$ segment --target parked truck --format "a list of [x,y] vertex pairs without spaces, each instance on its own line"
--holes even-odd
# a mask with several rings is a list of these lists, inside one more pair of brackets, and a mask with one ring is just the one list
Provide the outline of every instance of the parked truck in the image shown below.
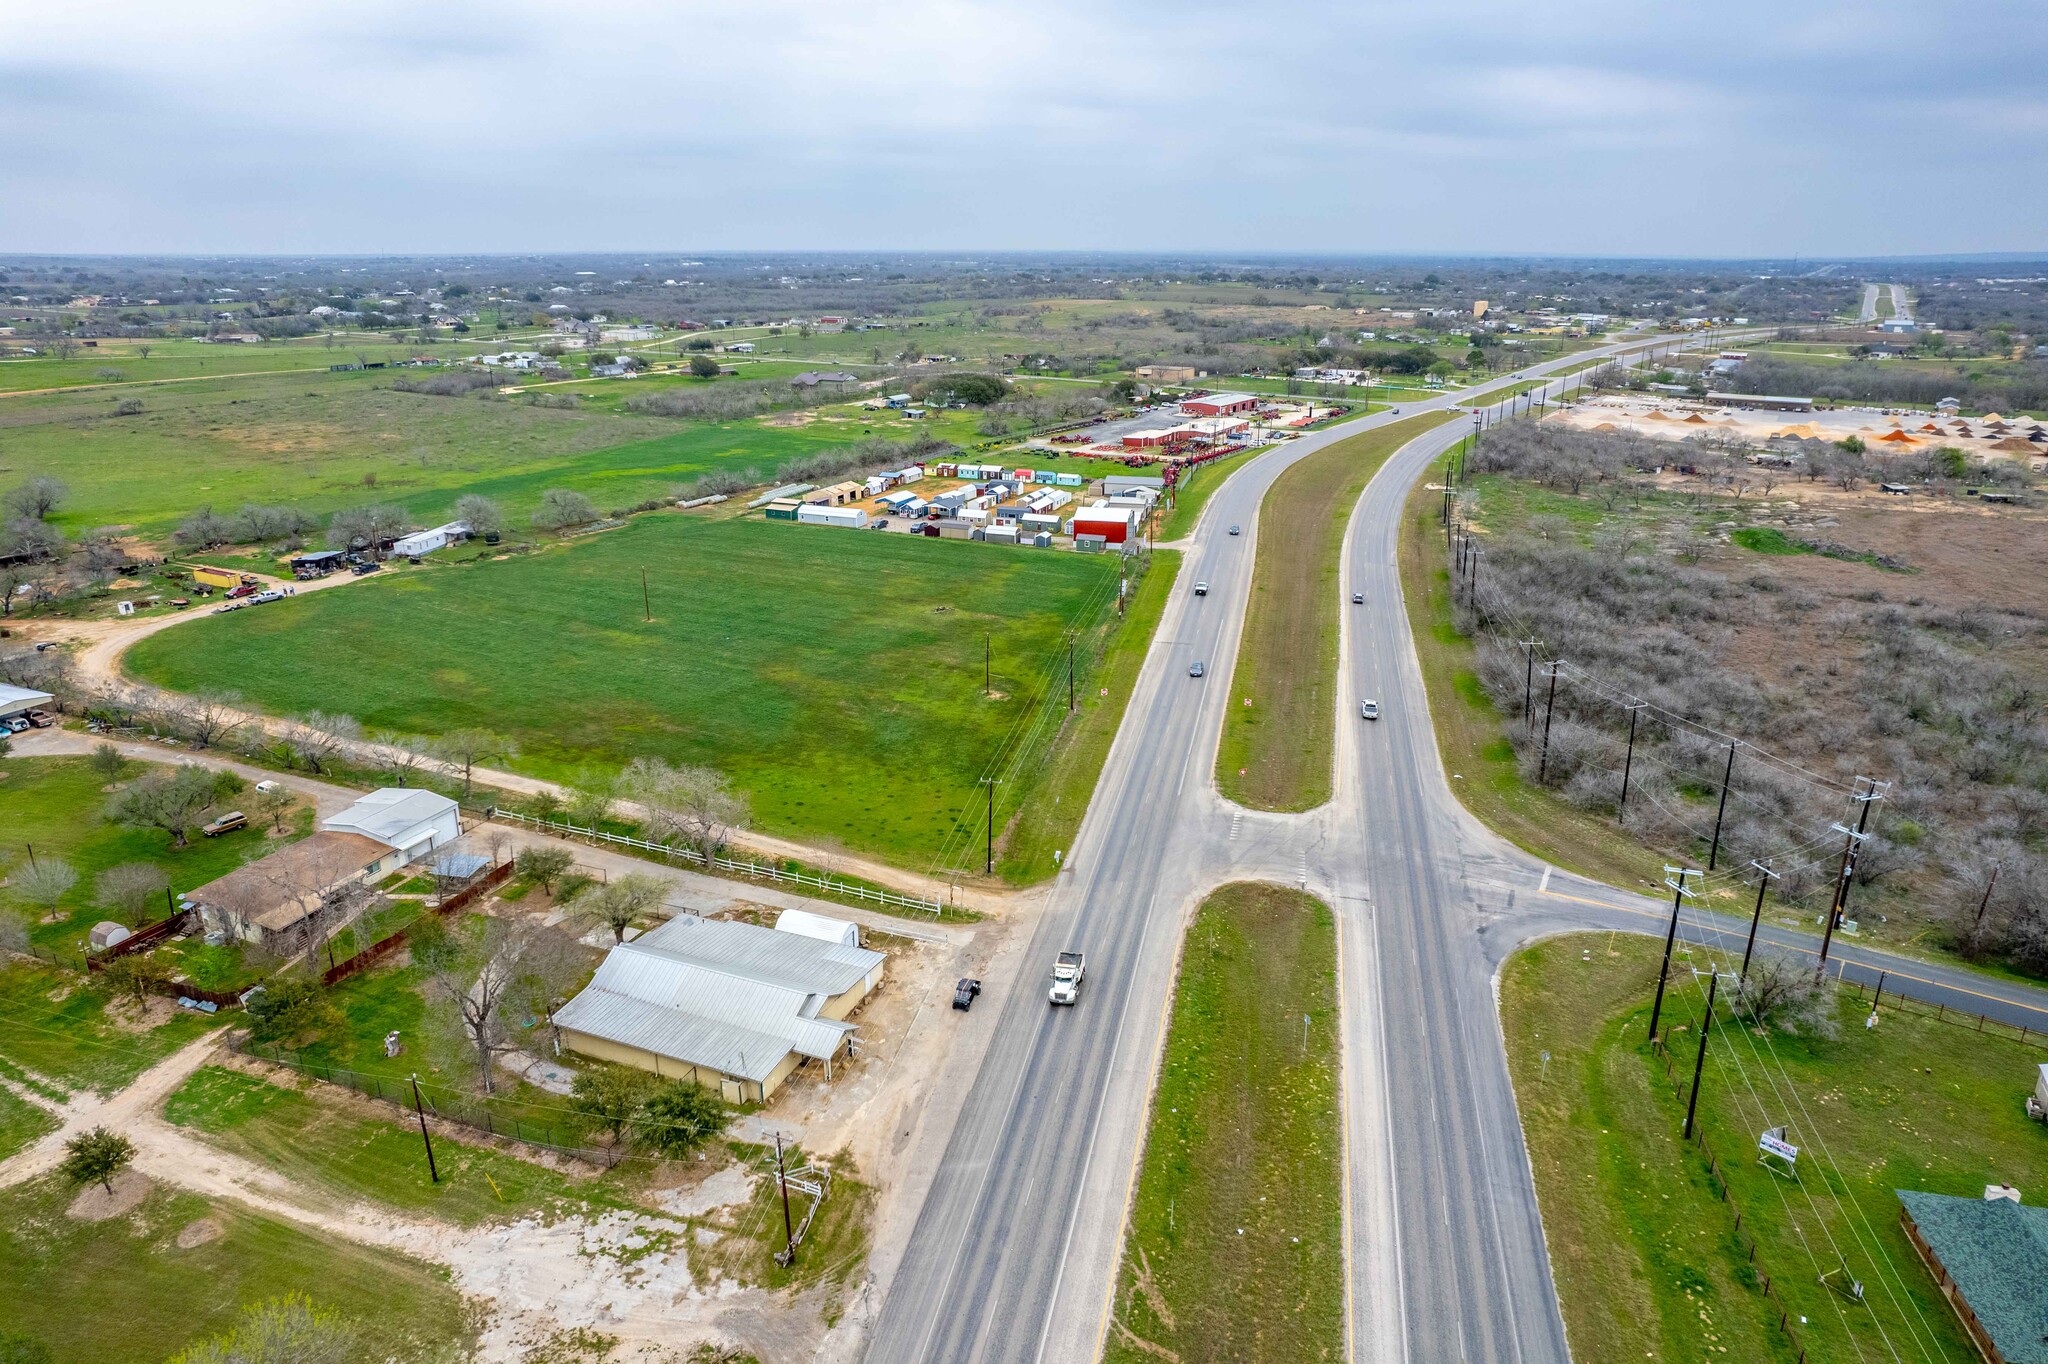
[[1049,998],[1053,1005],[1071,1005],[1077,1001],[1080,986],[1085,971],[1084,954],[1077,951],[1062,951],[1057,956]]

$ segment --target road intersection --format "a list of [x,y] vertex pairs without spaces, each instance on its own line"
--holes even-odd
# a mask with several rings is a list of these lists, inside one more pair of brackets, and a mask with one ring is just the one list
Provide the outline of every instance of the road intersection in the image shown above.
[[[1399,448],[1368,486],[1352,520],[1343,557],[1343,601],[1362,591],[1365,605],[1345,608],[1335,798],[1317,811],[1288,816],[1242,809],[1219,796],[1211,774],[1252,578],[1260,503],[1279,473],[1316,448],[1400,418],[1390,411],[1296,440],[1247,462],[1218,489],[1184,548],[1185,562],[1084,823],[955,1120],[923,1134],[913,1159],[930,1169],[928,1190],[901,1253],[874,1267],[883,1302],[865,1356],[876,1364],[1094,1360],[1107,1335],[1125,1212],[1133,1188],[1184,923],[1210,889],[1243,878],[1298,885],[1333,905],[1338,923],[1343,1006],[1349,1355],[1358,1360],[1566,1361],[1569,1357],[1494,1008],[1494,974],[1514,948],[1544,934],[1587,928],[1661,930],[1663,905],[1556,870],[1482,826],[1455,798],[1437,748],[1398,580],[1396,543],[1410,488],[1471,425],[1455,419]],[[2013,1019],[2048,1024],[2038,993],[1838,944],[1834,957],[1852,981],[1887,969],[1900,992]],[[1090,975],[1080,1008],[1050,1010],[1029,977],[1067,947],[1087,951]],[[1698,914],[1683,936],[1704,941],[1747,925]],[[1457,392],[1401,409],[1407,414],[1455,407],[1470,395]],[[1583,363],[1584,353],[1524,371],[1534,378]],[[1379,723],[1351,720],[1368,697],[1382,705]],[[1670,345],[1668,336],[1606,348],[1615,353]],[[1810,941],[1772,929],[1764,936],[1796,950]],[[1530,399],[1561,394],[1566,381],[1553,377]]]

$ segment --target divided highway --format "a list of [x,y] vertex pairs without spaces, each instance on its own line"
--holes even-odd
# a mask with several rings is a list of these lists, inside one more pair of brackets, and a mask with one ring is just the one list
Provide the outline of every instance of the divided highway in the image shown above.
[[[1456,419],[1400,448],[1364,492],[1345,547],[1343,595],[1363,591],[1364,607],[1345,606],[1335,799],[1303,816],[1242,811],[1217,795],[1211,774],[1251,579],[1260,500],[1282,470],[1319,446],[1401,418],[1388,412],[1299,439],[1248,462],[1217,490],[1185,549],[1184,564],[1091,806],[955,1124],[925,1143],[936,1169],[901,1260],[875,1266],[883,1303],[866,1351],[873,1364],[1095,1360],[1108,1333],[1114,1275],[1184,923],[1204,894],[1229,879],[1264,879],[1306,886],[1337,910],[1342,968],[1350,1353],[1355,1360],[1560,1362],[1569,1358],[1496,1020],[1492,975],[1515,946],[1540,934],[1587,926],[1646,931],[1663,923],[1656,903],[1554,871],[1477,823],[1456,800],[1438,755],[1397,578],[1395,544],[1409,489],[1469,425]],[[1836,955],[1894,972],[1894,989],[2048,1021],[2039,993],[1841,948]],[[1070,947],[1088,953],[1088,977],[1077,1007],[1053,1010],[1044,999],[1053,955]],[[1465,394],[1402,406],[1404,415],[1455,405]],[[1358,721],[1358,700],[1378,699],[1384,719]],[[1589,358],[1581,353],[1524,373],[1553,372]],[[1665,337],[1606,350],[1669,345]]]

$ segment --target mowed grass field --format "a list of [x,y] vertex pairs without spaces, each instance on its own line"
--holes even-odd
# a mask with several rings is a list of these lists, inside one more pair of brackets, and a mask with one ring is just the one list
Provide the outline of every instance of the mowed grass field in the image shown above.
[[7,1285],[7,1306],[0,1313],[0,1335],[23,1334],[47,1345],[56,1364],[158,1364],[183,1347],[225,1333],[239,1323],[243,1309],[296,1291],[357,1324],[365,1332],[363,1359],[416,1358],[440,1345],[458,1359],[474,1336],[463,1300],[442,1270],[402,1256],[329,1239],[224,1203],[158,1186],[131,1214],[96,1222],[77,1221],[65,1213],[75,1194],[65,1181],[52,1176],[0,1193],[0,1281]]
[[[1900,1227],[1897,1188],[1977,1198],[1986,1184],[2009,1180],[2029,1197],[2048,1184],[2048,1137],[2021,1112],[2044,1049],[1885,1007],[1875,1029],[1863,1027],[1864,1001],[1840,998],[1835,1039],[1799,1039],[1730,1025],[1724,989],[1708,1049],[1698,1116],[1732,1203],[1723,1202],[1700,1150],[1680,1139],[1686,1103],[1644,1041],[1662,943],[1648,936],[1580,934],[1540,942],[1509,959],[1500,977],[1501,1022],[1573,1357],[1594,1364],[1661,1359],[1793,1360],[1796,1356],[1759,1284],[1766,1274],[1791,1313],[1808,1360],[1906,1358],[1967,1363],[1978,1357]],[[1679,1082],[1688,1085],[1705,1001],[1691,968],[1708,969],[1709,952],[1675,956],[1664,1016]],[[1796,1185],[1757,1164],[1757,1133],[1784,1122],[1801,1151]],[[1818,1279],[1835,1268],[1837,1247],[1866,1291],[1863,1304],[1845,1303]],[[1734,1228],[1734,1207],[1757,1248],[1754,1266]],[[1714,964],[1730,970],[1730,953],[1715,952]]]
[[1104,1354],[1107,1363],[1340,1360],[1345,1355],[1337,942],[1330,908],[1290,888],[1238,882],[1218,889],[1204,902],[1188,930]]
[[[445,519],[458,495],[474,491],[500,500],[521,521],[549,487],[571,487],[607,510],[659,497],[713,469],[759,470],[764,479],[789,458],[876,435],[900,439],[925,433],[897,417],[841,408],[772,418],[716,423],[624,414],[613,403],[578,411],[540,407],[521,399],[489,400],[394,391],[389,385],[406,371],[330,374],[320,372],[0,397],[0,489],[36,475],[57,476],[71,491],[54,520],[70,534],[109,524],[161,536],[201,504],[229,513],[247,502],[293,505],[320,518],[339,508],[377,502],[398,503],[424,523]],[[142,401],[141,414],[117,417],[114,406],[123,398]]]
[[[166,631],[138,643],[127,663],[138,676],[181,691],[231,687],[268,712],[342,711],[375,728],[425,735],[481,726],[517,740],[520,770],[565,781],[645,755],[717,767],[752,799],[756,827],[919,863],[968,810],[982,766],[1036,692],[1034,682],[1069,630],[1098,622],[1110,605],[1117,571],[1108,557],[1014,550],[963,542],[668,513],[538,554],[360,583]],[[984,647],[993,640],[994,697],[983,694]],[[643,621],[641,570],[647,571],[655,620]]]
[[1328,800],[1332,789],[1341,548],[1350,516],[1363,488],[1395,449],[1454,415],[1429,413],[1334,443],[1299,460],[1276,479],[1262,503],[1254,578],[1217,760],[1217,781],[1224,796],[1257,809],[1305,811]]

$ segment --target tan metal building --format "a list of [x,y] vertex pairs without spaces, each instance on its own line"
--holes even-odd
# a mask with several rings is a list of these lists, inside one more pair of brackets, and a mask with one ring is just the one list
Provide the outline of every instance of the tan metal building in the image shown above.
[[764,1102],[806,1060],[823,1061],[829,1079],[834,1060],[845,1054],[856,1028],[847,1020],[883,980],[884,953],[792,932],[684,915],[610,951],[590,984],[554,1016],[563,1046],[580,1054],[704,1084],[731,1102]]

